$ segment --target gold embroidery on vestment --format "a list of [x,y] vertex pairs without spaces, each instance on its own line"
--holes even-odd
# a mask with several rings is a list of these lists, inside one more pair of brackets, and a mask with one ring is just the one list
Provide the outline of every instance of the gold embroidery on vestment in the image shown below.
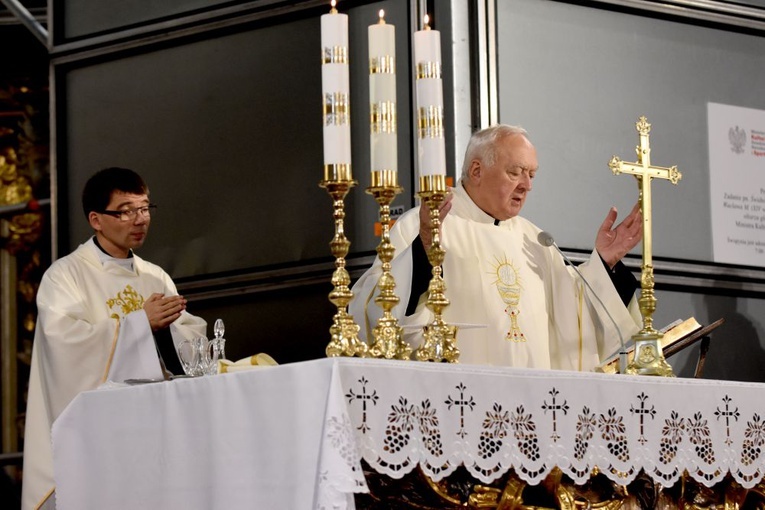
[[135,311],[142,310],[144,303],[144,299],[132,286],[128,285],[120,292],[118,292],[115,298],[111,298],[106,301],[108,308],[112,310],[111,318],[120,319]]
[[504,311],[510,317],[511,325],[510,329],[506,334],[506,340],[517,342],[525,342],[526,339],[518,324],[518,319],[520,312],[519,304],[523,287],[519,272],[512,263],[505,255],[504,260],[497,259],[494,265],[494,274],[497,278],[494,283],[503,302],[507,305]]

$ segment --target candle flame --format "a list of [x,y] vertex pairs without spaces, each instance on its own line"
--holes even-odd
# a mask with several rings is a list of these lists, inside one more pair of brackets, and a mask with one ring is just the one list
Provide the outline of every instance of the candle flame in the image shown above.
[[425,14],[423,20],[424,25],[424,29],[428,30],[430,29],[429,24],[430,19],[428,14]]
[[384,17],[385,13],[383,9],[380,9],[379,13],[379,23],[384,24],[385,22]]
[[336,6],[336,0],[331,0],[331,3],[330,1],[331,8],[330,13],[337,13]]

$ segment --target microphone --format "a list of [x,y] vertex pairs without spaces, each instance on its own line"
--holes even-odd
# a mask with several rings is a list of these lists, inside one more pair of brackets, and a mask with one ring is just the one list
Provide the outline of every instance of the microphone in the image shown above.
[[538,235],[538,242],[543,246],[548,247],[552,246],[558,251],[563,258],[574,270],[578,275],[605,312],[607,316],[614,326],[619,336],[620,343],[619,362],[619,373],[624,374],[627,367],[627,352],[623,336],[617,324],[600,298],[579,270],[558,246],[551,234],[545,231],[540,231]]

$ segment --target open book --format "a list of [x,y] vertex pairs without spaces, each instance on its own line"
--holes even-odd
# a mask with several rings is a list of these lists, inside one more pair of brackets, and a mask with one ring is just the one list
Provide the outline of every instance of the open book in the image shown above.
[[[692,317],[678,323],[674,323],[664,330],[661,340],[662,349],[664,350],[702,328],[695,318]],[[617,352],[594,369],[595,372],[610,373],[618,373],[619,369],[619,353]],[[634,354],[634,345],[627,346],[628,354],[628,363],[632,362]]]

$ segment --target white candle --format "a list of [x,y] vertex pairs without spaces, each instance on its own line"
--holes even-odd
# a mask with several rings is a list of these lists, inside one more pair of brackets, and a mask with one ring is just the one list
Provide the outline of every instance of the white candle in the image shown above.
[[330,13],[321,16],[322,70],[324,163],[325,167],[347,168],[346,179],[351,179],[350,167],[351,161],[350,96],[348,54],[348,16],[337,12],[335,8],[335,0],[332,0]]
[[443,88],[441,74],[441,62],[440,33],[429,28],[427,14],[424,21],[424,29],[416,32],[414,36],[414,70],[416,78],[416,114],[418,121],[418,156],[420,176],[435,175],[446,175],[445,142],[443,124]]
[[395,27],[385,22],[382,9],[379,13],[379,23],[368,26],[370,80],[369,86],[370,92],[370,139],[371,171],[390,171],[394,176],[397,169],[397,132],[395,57]]

